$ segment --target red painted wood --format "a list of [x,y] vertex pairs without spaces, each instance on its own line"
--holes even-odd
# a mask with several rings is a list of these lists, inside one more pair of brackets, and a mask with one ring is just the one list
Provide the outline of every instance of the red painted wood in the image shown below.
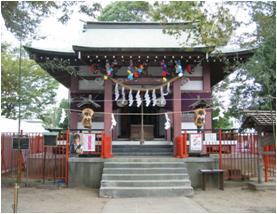
[[[104,85],[104,101],[105,99],[104,106],[104,112],[107,113],[112,113],[112,81],[110,80],[105,80]],[[104,114],[104,129],[105,135],[111,136],[112,131],[111,130],[111,114]]]
[[211,76],[210,68],[209,64],[205,63],[203,65],[203,92],[211,92],[211,79],[210,74]]
[[74,111],[73,111],[69,114],[71,114],[70,117],[70,129],[77,129],[78,119],[78,112]]
[[181,135],[181,92],[180,88],[181,86],[181,80],[179,79],[173,83],[173,101],[174,99],[173,106],[173,112],[180,112],[180,113],[174,113],[173,116],[173,136],[175,141],[176,137]]
[[204,129],[212,129],[212,110],[206,110],[205,122]]

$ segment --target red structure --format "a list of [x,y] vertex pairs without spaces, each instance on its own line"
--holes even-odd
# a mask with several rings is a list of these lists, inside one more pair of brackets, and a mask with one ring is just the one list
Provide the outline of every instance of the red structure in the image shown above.
[[[175,38],[162,32],[164,28],[171,25],[182,25],[186,23],[172,23],[162,24],[158,23],[98,22],[86,22],[79,40],[72,44],[72,49],[63,51],[40,49],[33,47],[25,47],[30,56],[34,60],[51,75],[62,84],[70,90],[70,129],[83,129],[80,116],[82,108],[80,100],[87,101],[86,105],[93,109],[95,113],[92,125],[92,130],[104,131],[106,137],[111,136],[112,145],[116,141],[138,141],[143,142],[156,140],[171,143],[178,137],[182,139],[181,135],[184,130],[197,128],[193,122],[193,114],[189,106],[198,99],[211,100],[211,88],[225,77],[224,70],[225,62],[234,63],[238,61],[243,61],[252,54],[251,50],[232,50],[224,48],[208,47],[201,45],[195,46],[187,45],[181,46]],[[206,108],[205,129],[212,129],[212,110]],[[165,121],[165,113],[168,113],[170,128],[166,130],[163,125]],[[136,97],[139,90],[142,104],[137,106]],[[117,125],[111,129],[112,123],[111,116],[113,112]],[[149,92],[150,104],[146,102],[147,91]],[[116,87],[118,87],[119,99],[116,99]],[[216,51],[221,51],[221,58],[217,57]],[[131,104],[130,93],[135,102]],[[157,105],[154,100],[153,93],[157,99]],[[185,70],[189,68],[189,72]]]

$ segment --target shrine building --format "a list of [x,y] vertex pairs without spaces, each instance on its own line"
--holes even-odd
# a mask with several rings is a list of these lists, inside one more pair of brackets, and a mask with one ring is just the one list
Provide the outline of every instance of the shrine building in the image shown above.
[[[146,142],[148,141],[170,143],[185,130],[196,129],[193,110],[191,106],[198,100],[211,101],[212,87],[221,81],[227,75],[224,71],[225,63],[234,63],[238,61],[243,61],[252,54],[250,50],[233,50],[222,47],[211,47],[193,44],[193,38],[187,39],[187,34],[183,33],[178,40],[174,36],[164,33],[163,30],[171,26],[185,25],[187,23],[168,23],[164,24],[149,22],[145,23],[133,22],[86,22],[78,40],[73,44],[71,50],[60,51],[53,49],[40,49],[33,47],[25,47],[30,56],[34,60],[54,78],[69,89],[70,105],[70,129],[83,129],[81,112],[84,107],[90,107],[94,112],[91,130],[104,130],[105,134],[112,136],[112,142],[120,141],[127,143],[131,141]],[[203,129],[212,129],[212,108],[206,108],[205,121]]]

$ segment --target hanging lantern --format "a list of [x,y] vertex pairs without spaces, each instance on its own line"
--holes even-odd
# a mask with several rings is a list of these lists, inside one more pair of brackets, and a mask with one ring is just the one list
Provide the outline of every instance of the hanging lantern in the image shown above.
[[202,128],[204,126],[205,122],[205,117],[206,113],[205,109],[201,108],[199,108],[195,110],[194,113],[194,122],[198,129]]
[[90,108],[86,108],[82,110],[82,121],[81,121],[84,127],[87,128],[91,128],[92,124],[92,118],[94,114],[94,111]]

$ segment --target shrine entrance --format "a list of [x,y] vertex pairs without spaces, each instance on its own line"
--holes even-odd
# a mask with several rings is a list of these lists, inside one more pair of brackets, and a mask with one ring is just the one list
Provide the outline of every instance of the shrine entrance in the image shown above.
[[[136,141],[142,141],[165,140],[166,134],[164,127],[165,120],[164,115],[157,115],[154,113],[164,112],[163,108],[157,106],[153,107],[152,106],[146,107],[145,104],[139,107],[133,106],[131,107],[127,106],[120,108],[120,113],[128,113],[125,115],[120,115],[120,122],[119,133],[118,138],[127,140]],[[130,115],[127,114],[130,113]]]

